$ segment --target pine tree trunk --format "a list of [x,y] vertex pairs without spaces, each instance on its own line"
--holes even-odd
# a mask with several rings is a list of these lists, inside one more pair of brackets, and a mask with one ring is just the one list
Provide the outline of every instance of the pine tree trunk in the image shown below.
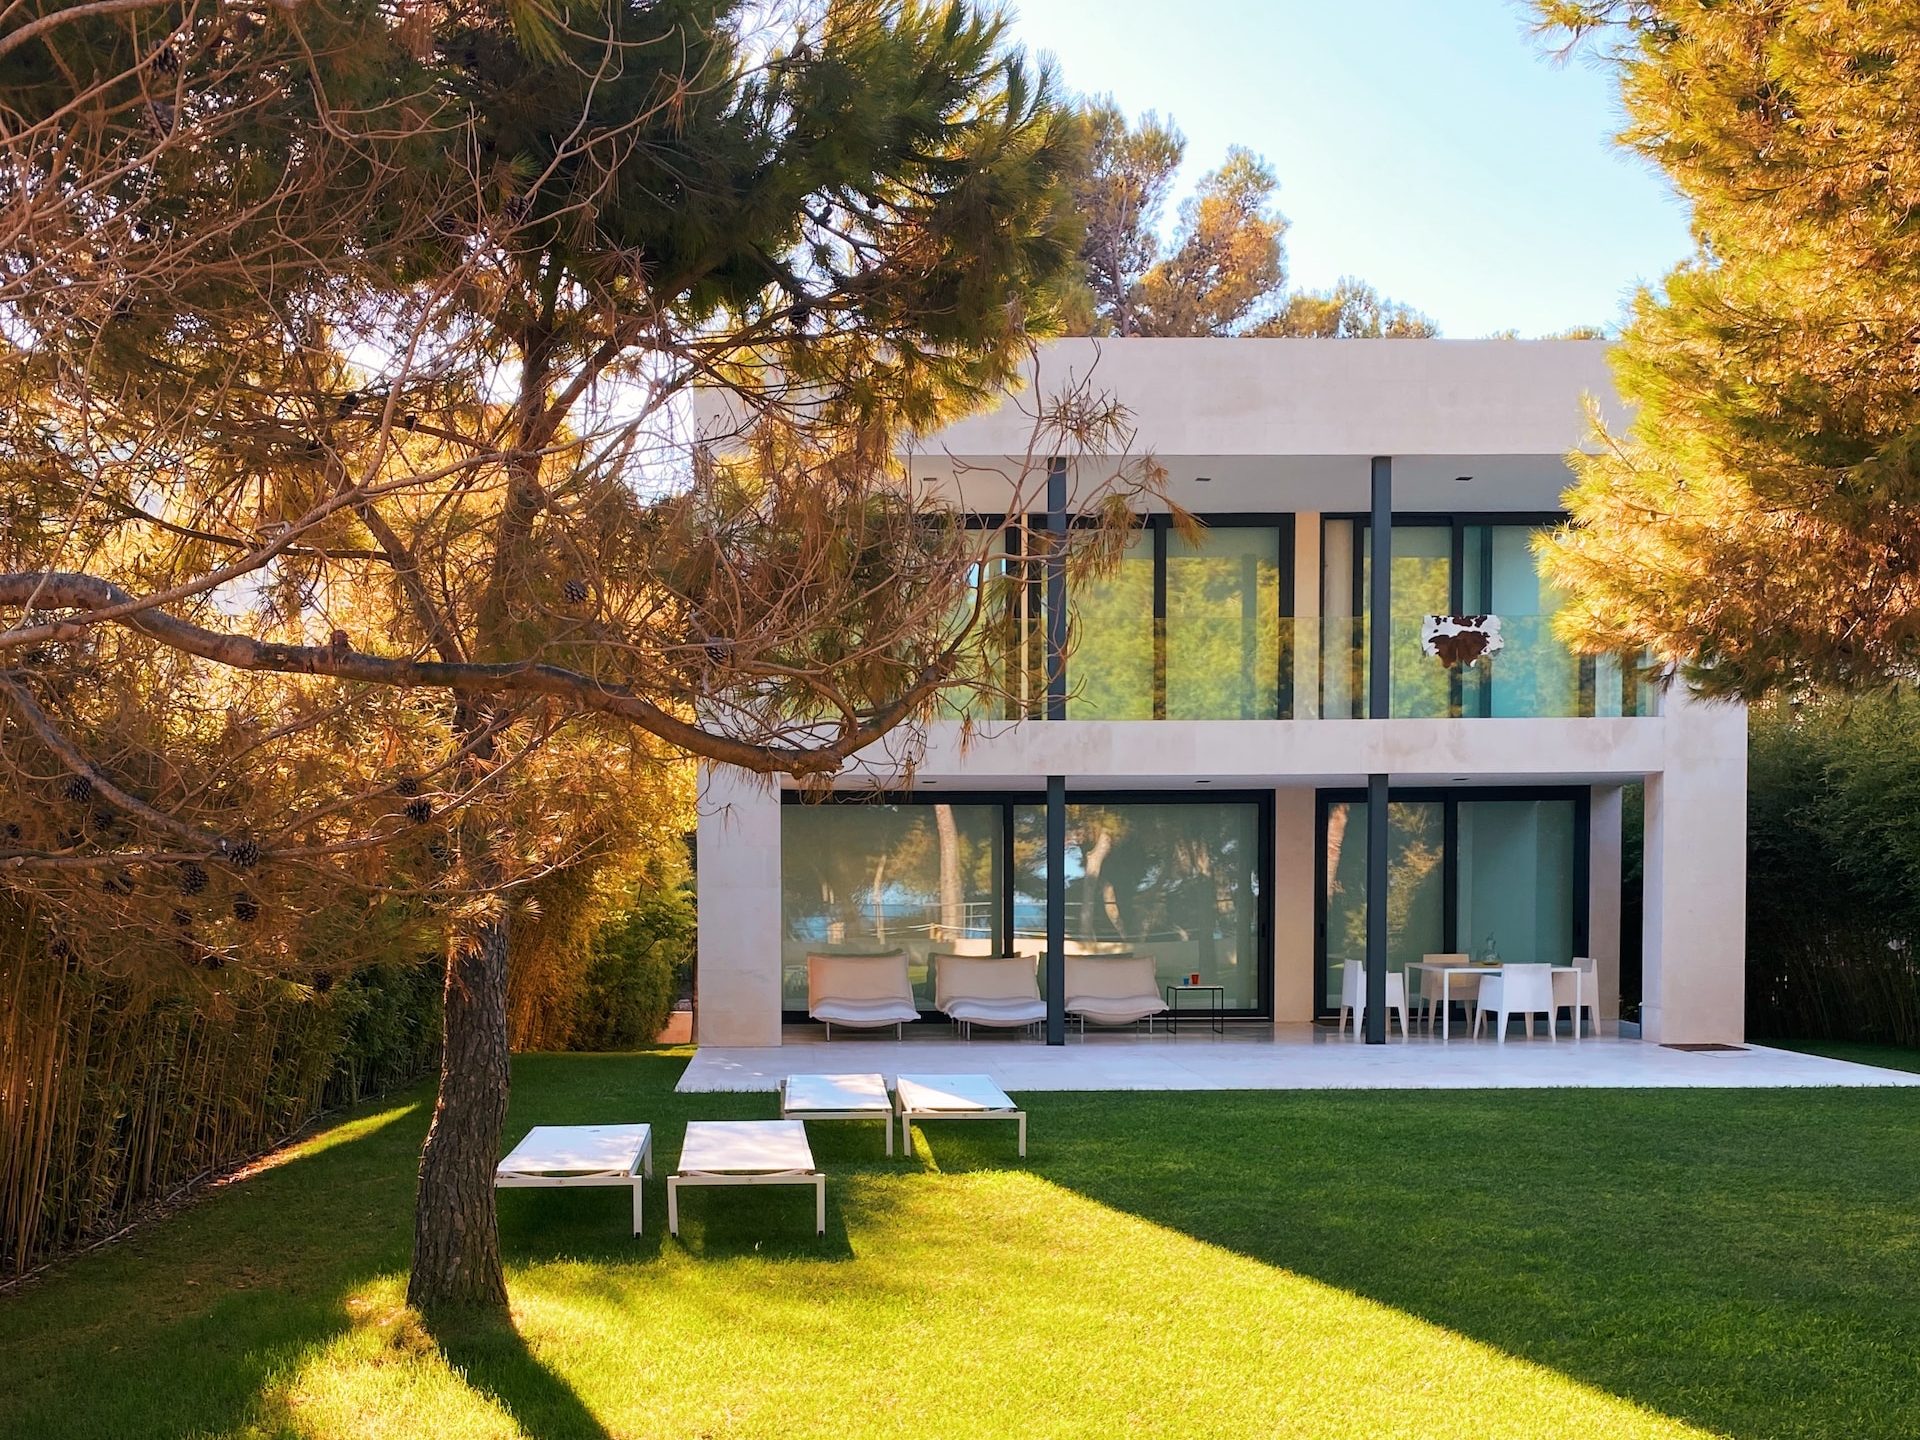
[[422,1154],[417,1193],[413,1257],[408,1289],[408,1302],[421,1310],[479,1306],[505,1311],[507,1300],[498,1240],[493,1180],[507,1105],[510,1078],[507,1014],[508,923],[503,916],[481,927],[467,943],[450,952],[446,976],[440,1085],[435,1111]]

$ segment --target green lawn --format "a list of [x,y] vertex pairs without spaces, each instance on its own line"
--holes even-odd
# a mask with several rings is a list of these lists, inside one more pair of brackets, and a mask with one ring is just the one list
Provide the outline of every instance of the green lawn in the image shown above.
[[[250,1178],[0,1304],[0,1435],[409,1437],[864,1436],[1830,1436],[1856,1440],[1920,1435],[1920,1091],[1409,1092],[1031,1095],[1032,1157],[1015,1161],[1010,1126],[950,1125],[918,1133],[912,1158],[884,1161],[876,1125],[815,1125],[815,1153],[830,1173],[828,1236],[813,1237],[810,1191],[693,1191],[681,1243],[664,1237],[664,1186],[649,1191],[649,1234],[632,1240],[624,1191],[512,1191],[501,1200],[514,1326],[428,1327],[401,1306],[412,1177],[429,1098],[424,1090],[353,1115]],[[525,1057],[517,1063],[510,1137],[539,1122],[651,1118],[665,1173],[687,1119],[772,1115],[772,1096],[674,1096],[681,1056]]]

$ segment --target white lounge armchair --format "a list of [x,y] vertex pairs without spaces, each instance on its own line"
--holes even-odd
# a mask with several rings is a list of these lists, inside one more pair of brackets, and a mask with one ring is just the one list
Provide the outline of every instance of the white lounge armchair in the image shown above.
[[1555,1003],[1552,967],[1546,964],[1506,964],[1499,967],[1499,973],[1480,977],[1479,1008],[1474,1019],[1473,1036],[1478,1038],[1483,1020],[1493,1014],[1496,1040],[1504,1044],[1509,1017],[1521,1015],[1529,1039],[1534,1036],[1533,1015],[1546,1015],[1549,1040],[1557,1040],[1554,1027]]
[[1027,1028],[1045,1022],[1046,1005],[1038,984],[1035,960],[1021,955],[1001,957],[948,954],[930,955],[934,969],[935,1007],[950,1017],[967,1036],[974,1024],[998,1028]]
[[1559,1010],[1564,1007],[1569,1011],[1575,1042],[1582,1038],[1582,1009],[1586,1010],[1596,1035],[1600,1034],[1598,977],[1592,957],[1576,957],[1571,961],[1576,973],[1569,973],[1564,969],[1557,969],[1553,976],[1554,1017],[1556,1022]]
[[1110,1025],[1133,1024],[1145,1019],[1150,1034],[1154,1017],[1169,1010],[1160,990],[1155,963],[1152,958],[1123,955],[1069,955],[1064,956],[1066,985],[1065,1014],[1080,1021],[1083,1034],[1087,1023]]
[[808,1015],[826,1025],[828,1038],[835,1022],[849,1028],[873,1029],[894,1026],[898,1038],[903,1024],[919,1019],[904,950],[879,954],[859,955],[808,954]]
[[[1337,1035],[1344,1033],[1350,1021],[1357,1039],[1363,1026],[1366,1003],[1366,975],[1363,963],[1355,960],[1344,960],[1342,966],[1342,978]],[[1401,1024],[1403,1040],[1409,1038],[1409,1014],[1404,973],[1389,970],[1386,976],[1387,1033],[1390,1033],[1392,1017],[1397,1013]]]

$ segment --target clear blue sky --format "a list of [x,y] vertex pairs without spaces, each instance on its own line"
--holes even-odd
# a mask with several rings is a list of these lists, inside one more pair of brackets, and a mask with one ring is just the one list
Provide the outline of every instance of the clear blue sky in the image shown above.
[[1527,32],[1527,11],[1510,0],[1011,0],[1017,37],[1031,50],[1052,53],[1067,87],[1112,95],[1131,115],[1150,108],[1173,117],[1190,142],[1179,197],[1236,142],[1264,156],[1279,173],[1292,283],[1318,289],[1349,273],[1429,313],[1449,336],[1474,337],[1511,326],[1528,336],[1582,323],[1616,325],[1635,286],[1657,280],[1690,250],[1686,211],[1656,171],[1611,143],[1621,119],[1612,80],[1587,59],[1553,63]]

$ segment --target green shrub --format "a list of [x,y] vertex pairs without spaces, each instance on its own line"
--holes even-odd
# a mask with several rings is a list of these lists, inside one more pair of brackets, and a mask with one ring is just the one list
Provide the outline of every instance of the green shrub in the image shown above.
[[578,1050],[621,1050],[651,1045],[663,1027],[691,971],[695,932],[694,900],[688,887],[681,885],[638,896],[630,907],[604,924],[593,941],[587,972],[570,1039],[571,1048]]
[[1839,1039],[1920,1045],[1920,968],[1915,959],[1920,930],[1920,697],[1905,689],[1841,699],[1821,699],[1757,710],[1752,714],[1749,795],[1748,953],[1748,1030],[1756,1037]]

